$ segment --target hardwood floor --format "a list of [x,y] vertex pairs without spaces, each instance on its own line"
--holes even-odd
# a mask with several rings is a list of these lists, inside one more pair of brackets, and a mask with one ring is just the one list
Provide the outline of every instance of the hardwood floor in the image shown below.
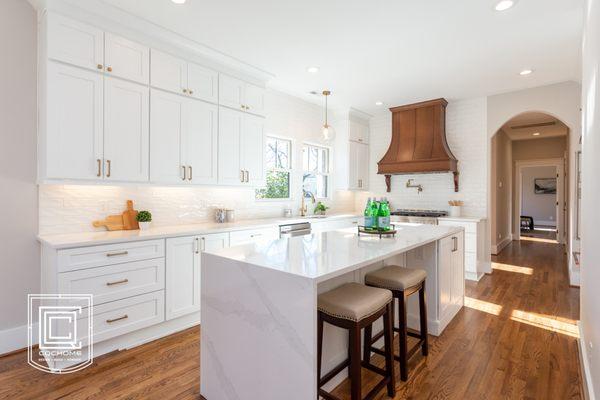
[[[418,353],[409,364],[409,381],[404,383],[397,380],[397,399],[583,399],[579,364],[575,322],[579,317],[579,290],[568,285],[566,258],[560,245],[542,242],[522,241],[513,243],[494,259],[494,273],[484,277],[478,284],[467,282],[467,304],[439,338],[430,337],[430,351],[426,360]],[[199,399],[199,328],[192,328],[181,333],[127,351],[117,352],[97,358],[93,366],[74,374],[59,376],[39,372],[26,364],[26,352],[0,358],[0,399]],[[365,394],[378,378],[363,369]],[[343,399],[349,399],[349,384],[345,381],[334,393]],[[384,363],[381,357],[373,356],[377,363]],[[378,399],[387,399],[383,390]]]

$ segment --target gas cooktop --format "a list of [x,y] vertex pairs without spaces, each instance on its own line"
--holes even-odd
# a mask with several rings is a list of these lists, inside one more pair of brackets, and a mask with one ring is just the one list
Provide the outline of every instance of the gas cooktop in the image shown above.
[[400,209],[395,211],[391,212],[391,215],[402,216],[428,217],[436,218],[441,217],[447,216],[449,214],[445,211],[437,210],[428,210],[406,209]]

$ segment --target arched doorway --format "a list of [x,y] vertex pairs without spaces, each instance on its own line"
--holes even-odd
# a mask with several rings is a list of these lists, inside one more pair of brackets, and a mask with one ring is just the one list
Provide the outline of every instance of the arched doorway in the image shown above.
[[530,111],[516,115],[505,122],[491,138],[490,211],[490,233],[492,254],[498,254],[513,240],[525,239],[565,243],[568,229],[567,217],[568,197],[569,127],[559,119],[548,113],[536,111]]

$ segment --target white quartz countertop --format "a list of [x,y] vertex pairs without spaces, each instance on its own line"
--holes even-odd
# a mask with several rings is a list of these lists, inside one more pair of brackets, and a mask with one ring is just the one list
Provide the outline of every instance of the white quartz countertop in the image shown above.
[[438,220],[454,221],[463,222],[478,222],[486,220],[486,218],[485,217],[471,216],[462,216],[456,217],[447,216],[443,217],[439,217]]
[[228,259],[240,261],[262,267],[311,279],[318,283],[407,251],[438,240],[444,237],[463,231],[462,227],[407,224],[396,225],[396,237],[381,238],[369,235],[358,236],[356,229],[351,228],[296,237],[262,241],[257,243],[223,249],[208,253]]
[[43,244],[57,249],[106,244],[145,240],[158,239],[162,238],[227,232],[250,229],[271,228],[286,224],[291,224],[303,222],[311,222],[311,224],[348,218],[360,217],[356,214],[349,213],[328,215],[324,218],[307,217],[273,218],[242,220],[231,223],[215,223],[217,222],[183,225],[153,227],[147,230],[100,231],[46,235],[39,235],[38,240]]

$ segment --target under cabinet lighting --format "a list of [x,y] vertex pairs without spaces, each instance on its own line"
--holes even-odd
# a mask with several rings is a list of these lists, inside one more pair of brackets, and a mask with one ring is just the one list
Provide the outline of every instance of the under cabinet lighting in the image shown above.
[[171,0],[173,3],[178,4],[183,4],[187,1],[185,0]]
[[498,11],[505,11],[511,8],[515,5],[516,1],[514,0],[502,0],[497,3],[496,2],[495,10]]

